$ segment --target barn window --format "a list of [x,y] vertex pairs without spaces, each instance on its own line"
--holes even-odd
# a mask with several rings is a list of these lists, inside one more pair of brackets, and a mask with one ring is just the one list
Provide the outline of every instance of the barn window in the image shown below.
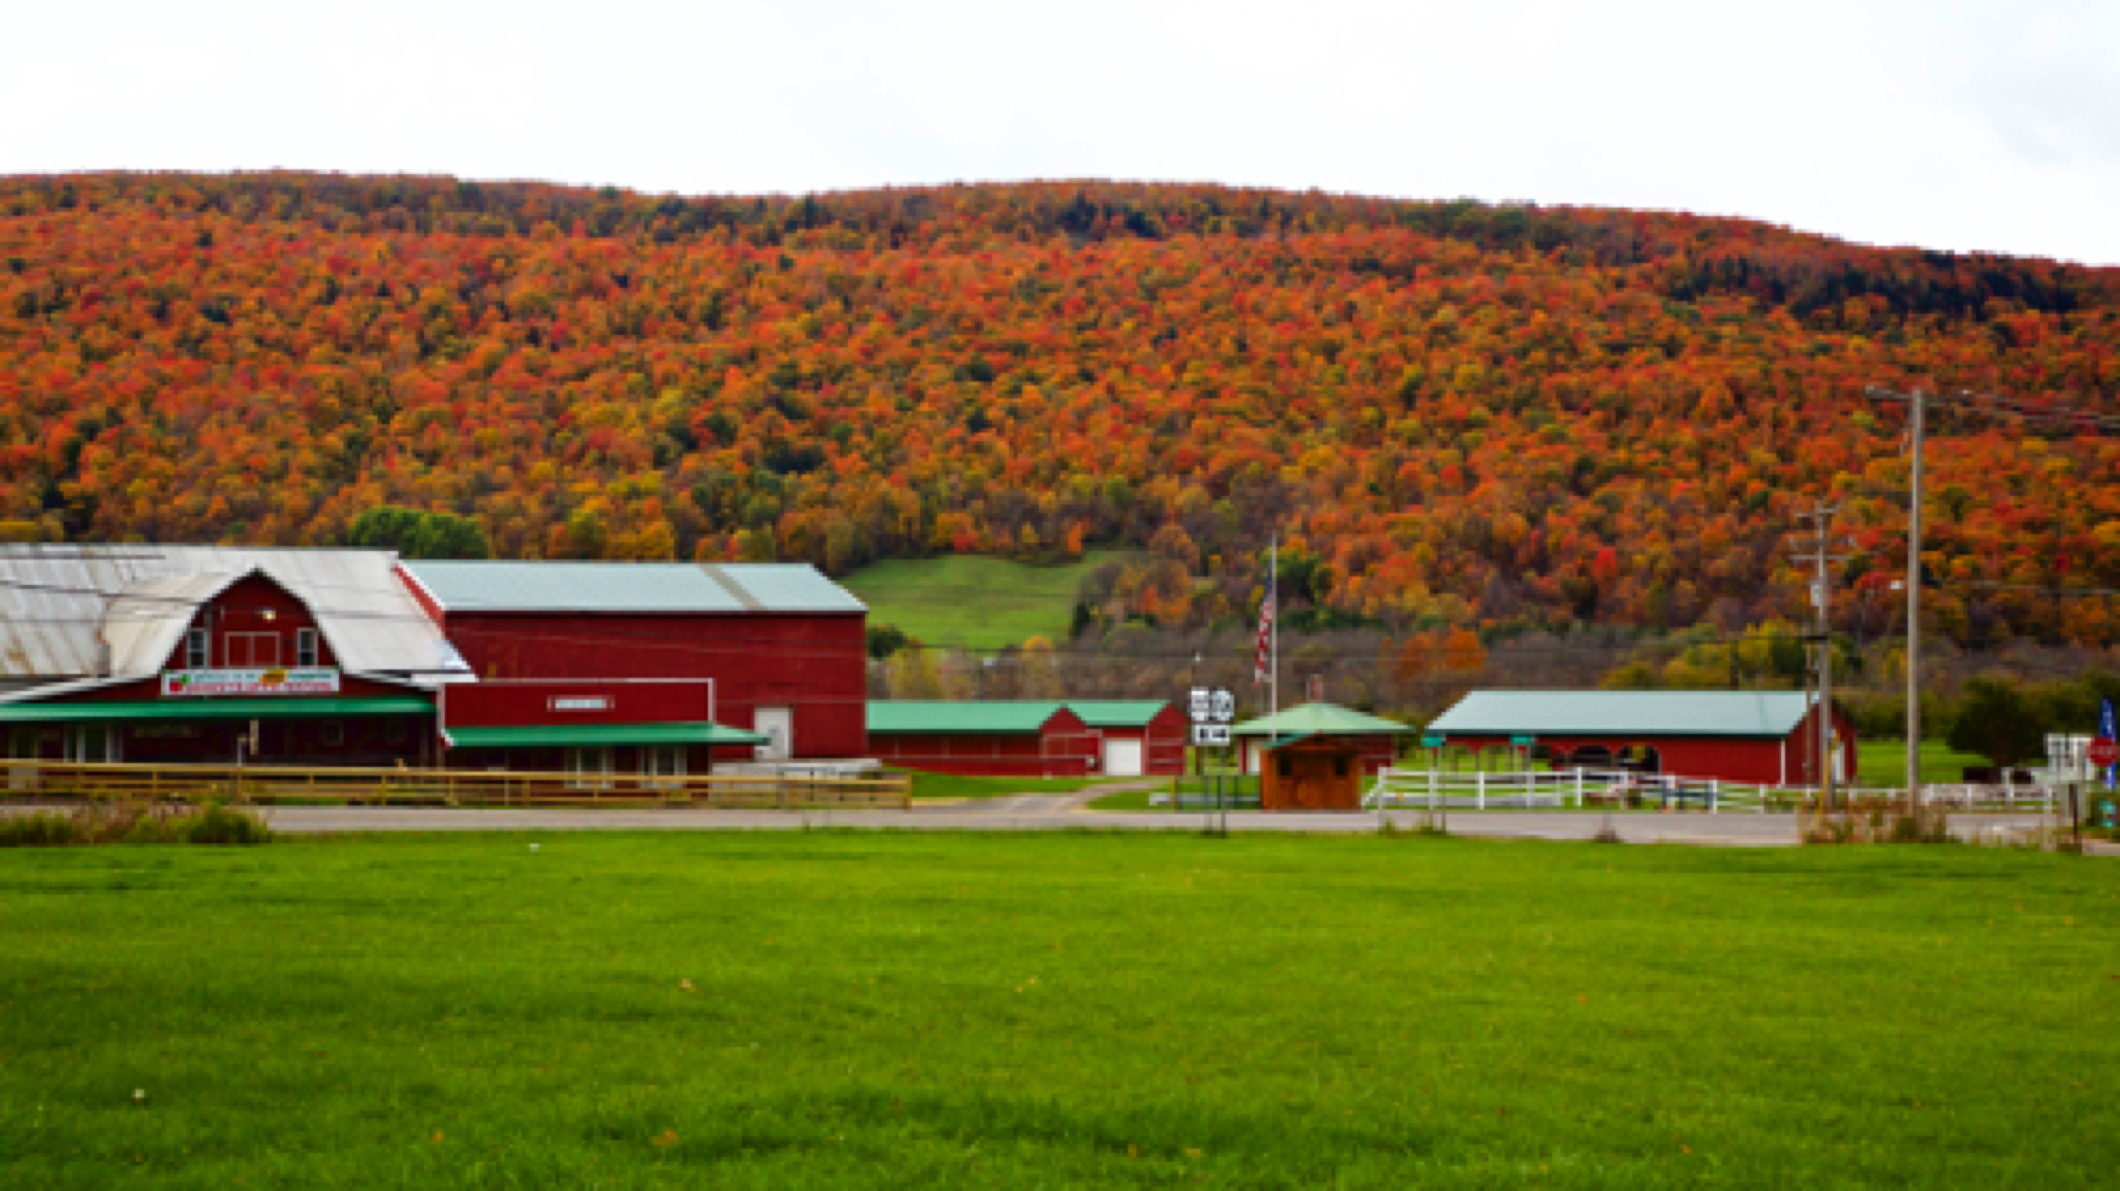
[[607,787],[609,782],[597,779],[612,772],[612,750],[606,746],[592,747],[574,747],[567,750],[566,771],[577,776],[567,784],[575,789]]
[[656,777],[682,777],[685,773],[685,749],[681,746],[652,746],[643,748],[642,769],[645,774]]
[[1276,758],[1277,770],[1278,777],[1285,779],[1292,778],[1293,774],[1292,758],[1283,753]]
[[193,627],[186,633],[185,648],[185,665],[187,669],[203,669],[209,666],[209,631],[203,627]]
[[296,666],[305,668],[318,666],[318,639],[317,630],[313,628],[301,628],[296,632]]
[[1334,777],[1339,778],[1347,778],[1349,762],[1345,755],[1334,757]]

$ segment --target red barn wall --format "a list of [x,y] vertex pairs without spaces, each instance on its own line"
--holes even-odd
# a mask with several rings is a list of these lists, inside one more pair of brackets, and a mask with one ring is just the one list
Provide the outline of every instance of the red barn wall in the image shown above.
[[[596,724],[643,724],[705,722],[714,719],[708,683],[647,683],[585,679],[544,679],[521,681],[447,684],[439,696],[449,727],[500,727]],[[602,700],[602,708],[559,710],[556,700]]]
[[[715,679],[715,722],[751,730],[758,706],[786,706],[793,712],[793,755],[812,759],[867,756],[865,617],[861,614],[806,614],[778,613],[633,615],[579,613],[447,612],[442,626],[452,642],[479,678],[527,678],[706,677]],[[748,756],[747,748],[719,750],[720,756]],[[672,688],[671,699],[691,699],[682,687]]]
[[1100,739],[1138,739],[1143,741],[1143,775],[1175,775],[1184,773],[1189,732],[1189,720],[1176,704],[1167,706],[1142,727],[1106,727],[1089,729]]
[[868,737],[871,754],[887,766],[950,774],[1030,777],[1094,775],[1101,756],[1102,740],[1069,710],[1056,713],[1035,733],[871,733]]
[[[1805,785],[1817,781],[1811,762],[1817,748],[1817,714],[1814,708],[1787,738],[1631,735],[1585,737],[1538,734],[1538,743],[1556,751],[1596,746],[1614,750],[1631,745],[1645,745],[1659,751],[1661,772],[1674,776],[1770,785]],[[1856,772],[1855,725],[1842,709],[1834,708],[1835,729],[1839,733],[1843,770],[1850,780]],[[1451,736],[1450,744],[1481,748],[1507,749],[1511,744],[1506,737]],[[1572,762],[1556,755],[1554,768],[1570,768]]]

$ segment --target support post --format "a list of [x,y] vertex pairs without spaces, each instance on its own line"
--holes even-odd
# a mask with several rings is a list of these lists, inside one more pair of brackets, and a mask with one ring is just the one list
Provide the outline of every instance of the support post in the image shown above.
[[1908,559],[1906,581],[1906,760],[1907,814],[1911,817],[1919,814],[1920,760],[1920,692],[1919,681],[1921,555],[1925,425],[1923,392],[1917,388],[1911,395],[1911,479],[1908,518]]

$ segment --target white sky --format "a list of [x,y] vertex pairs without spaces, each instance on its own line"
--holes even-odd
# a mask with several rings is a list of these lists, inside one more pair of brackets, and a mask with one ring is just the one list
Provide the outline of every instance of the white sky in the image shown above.
[[326,6],[293,0],[110,0],[95,4],[41,4],[8,14],[0,77],[0,173],[104,169],[303,169],[537,179],[690,194],[859,188],[887,184],[1078,177],[1204,181],[1388,195],[1647,207],[1747,216],[1873,243],[1998,251],[2120,265],[2120,0],[1753,0],[1455,0],[1365,4],[1339,0],[1061,0],[1036,4],[814,0],[788,4],[397,0]]

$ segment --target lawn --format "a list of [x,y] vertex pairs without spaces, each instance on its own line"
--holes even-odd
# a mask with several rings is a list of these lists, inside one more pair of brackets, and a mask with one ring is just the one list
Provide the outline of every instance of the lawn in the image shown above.
[[[1888,786],[1905,789],[1905,740],[1857,740],[1857,767],[1859,781],[1865,785]],[[1942,741],[1924,740],[1921,746],[1922,780],[1927,783],[1957,783],[1965,766],[1986,766],[1992,764],[1984,756],[1954,751]]]
[[243,849],[117,848],[0,854],[0,1185],[45,1188],[132,1186],[1250,1186],[2110,1186],[2110,1114],[2120,1095],[2120,864],[2079,858],[1969,849],[1712,850],[1425,839],[833,834],[603,833],[344,839]]
[[1080,581],[1094,567],[1123,556],[1117,551],[1089,551],[1078,563],[1048,567],[1032,566],[993,557],[956,555],[916,560],[887,560],[858,571],[841,582],[870,607],[869,625],[891,625],[929,645],[960,645],[973,650],[997,650],[1039,635],[1057,643],[1068,636]]

